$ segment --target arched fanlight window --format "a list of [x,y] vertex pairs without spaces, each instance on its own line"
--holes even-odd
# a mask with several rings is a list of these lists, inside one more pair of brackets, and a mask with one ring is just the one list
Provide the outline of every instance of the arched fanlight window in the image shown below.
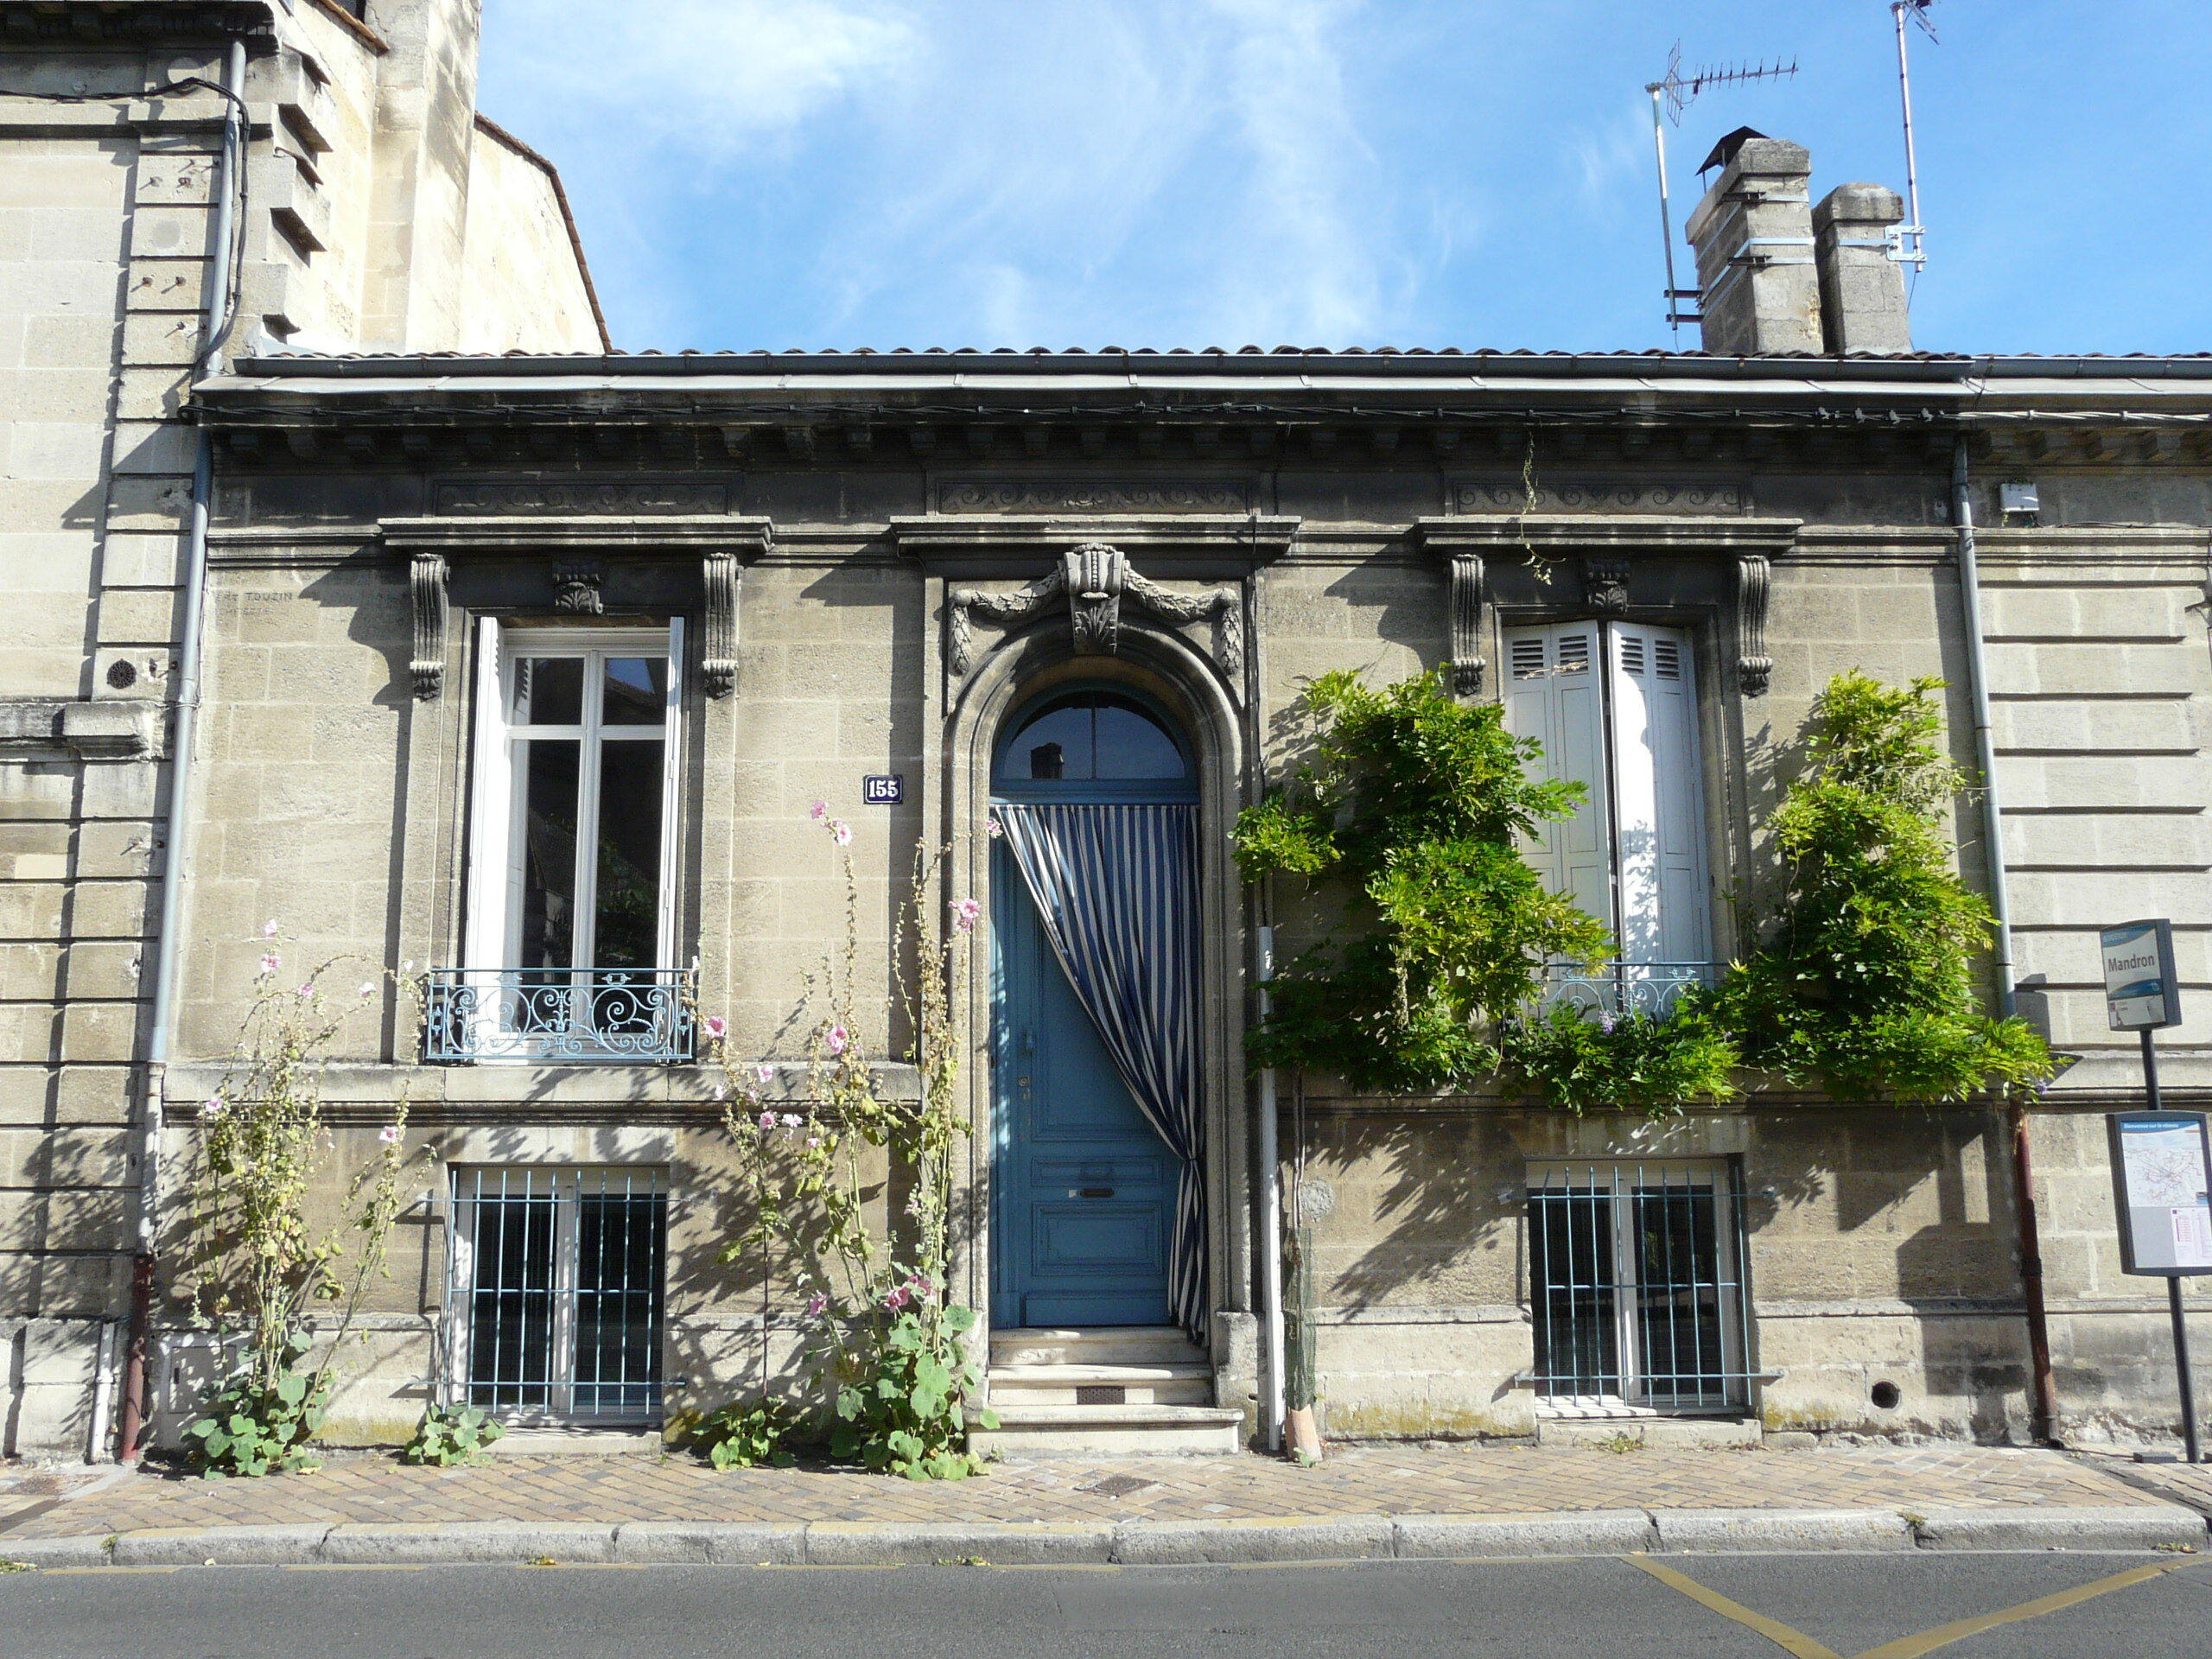
[[1001,741],[995,769],[994,784],[1001,789],[1054,785],[1145,786],[1147,794],[1164,787],[1179,791],[1192,785],[1192,767],[1186,748],[1162,715],[1137,697],[1121,691],[1088,688],[1048,696],[1011,721],[1012,734]]

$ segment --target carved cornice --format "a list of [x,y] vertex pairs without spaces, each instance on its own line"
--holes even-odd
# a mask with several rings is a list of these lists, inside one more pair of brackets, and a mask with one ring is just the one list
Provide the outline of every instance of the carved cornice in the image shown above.
[[384,545],[396,552],[436,551],[454,557],[586,553],[608,558],[652,554],[695,554],[725,547],[750,562],[766,554],[772,544],[772,524],[767,518],[730,515],[515,515],[510,516],[386,518],[380,526]]
[[945,646],[948,677],[957,687],[976,665],[972,620],[978,617],[1005,626],[1029,620],[1064,595],[1069,604],[1076,655],[1116,654],[1120,645],[1120,606],[1124,598],[1175,627],[1211,620],[1213,626],[1213,660],[1241,702],[1244,664],[1243,601],[1241,587],[1224,587],[1186,595],[1160,587],[1134,569],[1123,550],[1103,543],[1086,543],[1064,551],[1058,568],[1013,593],[992,593],[968,587],[952,587],[946,594]]
[[1127,551],[1139,550],[1205,556],[1210,562],[1232,560],[1255,565],[1275,561],[1288,554],[1301,522],[1295,517],[1258,514],[1139,514],[1129,516],[1008,513],[893,517],[888,534],[900,553],[931,563],[957,559],[982,563],[1056,553],[1091,543],[1105,543]]
[[1713,553],[1739,550],[1771,555],[1786,552],[1796,540],[1803,521],[1781,518],[1709,518],[1618,513],[1607,515],[1543,514],[1425,518],[1415,521],[1413,532],[1427,548],[1554,553],[1614,551],[1631,556],[1640,553]]

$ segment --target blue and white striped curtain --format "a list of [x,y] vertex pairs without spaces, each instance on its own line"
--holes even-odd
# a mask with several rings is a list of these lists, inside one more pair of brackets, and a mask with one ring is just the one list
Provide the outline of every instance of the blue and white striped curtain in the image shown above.
[[1146,1119],[1181,1162],[1169,1250],[1170,1306],[1177,1322],[1195,1342],[1206,1343],[1206,1237],[1203,1162],[1204,1133],[1197,1029],[1199,953],[1195,805],[1052,804],[999,805],[994,810],[1061,964]]

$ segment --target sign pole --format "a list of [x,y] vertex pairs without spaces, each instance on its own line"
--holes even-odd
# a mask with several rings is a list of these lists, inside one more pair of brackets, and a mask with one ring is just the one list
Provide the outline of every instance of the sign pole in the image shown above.
[[[2168,1275],[2170,1312],[2184,1437],[2184,1461],[2191,1465],[2201,1462],[2199,1430],[2182,1288],[2182,1275]],[[2163,1109],[2152,1027],[2145,1027],[2139,1032],[2143,1063],[2146,1109],[2153,1113]]]

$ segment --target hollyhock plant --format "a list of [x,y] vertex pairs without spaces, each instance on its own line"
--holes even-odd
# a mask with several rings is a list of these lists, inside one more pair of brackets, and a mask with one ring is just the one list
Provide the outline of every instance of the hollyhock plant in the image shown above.
[[281,969],[281,959],[274,954],[268,954],[260,958],[258,965],[258,975],[262,977],[271,976]]
[[772,1111],[762,1111],[757,1123],[762,1131],[772,1131],[777,1127],[777,1116]]
[[703,1028],[709,1039],[717,1042],[722,1040],[726,1034],[727,1027],[725,1020],[720,1015],[708,1015],[703,1021]]
[[849,845],[853,838],[854,832],[849,823],[842,820],[833,820],[830,826],[831,837],[836,845],[842,847]]
[[827,801],[817,799],[812,804],[810,810],[810,817],[813,821],[821,822],[827,817]]
[[971,897],[959,900],[952,908],[954,926],[962,932],[972,931],[981,914],[982,906],[978,899]]
[[842,1056],[849,1045],[849,1036],[846,1027],[840,1024],[832,1027],[826,1035],[825,1041],[830,1052],[833,1055]]
[[772,1065],[764,1062],[756,1065],[754,1073],[757,1082],[765,1086],[775,1082],[776,1070]]

